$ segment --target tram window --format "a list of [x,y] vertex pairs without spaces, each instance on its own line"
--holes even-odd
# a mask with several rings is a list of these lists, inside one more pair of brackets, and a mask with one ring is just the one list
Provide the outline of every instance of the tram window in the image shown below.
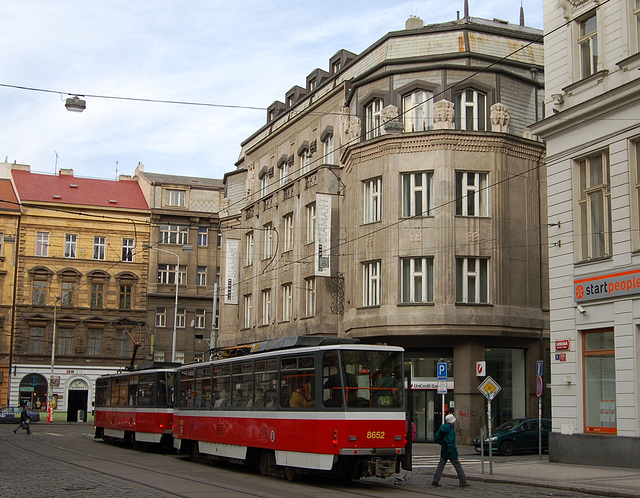
[[359,351],[342,351],[342,365],[346,380],[347,400],[347,406],[351,408],[401,408],[403,404],[403,391],[400,379],[400,374],[402,370],[401,354],[393,352]]
[[112,385],[111,392],[111,406],[118,406],[120,383],[120,378],[115,378]]
[[154,374],[141,374],[139,378],[138,389],[138,406],[152,406],[154,402],[153,398],[154,386]]
[[262,408],[272,409],[277,407],[277,360],[261,360],[255,362],[255,397],[253,403],[253,407],[257,409],[264,409]]
[[126,378],[122,378],[120,384],[119,393],[118,406],[127,406],[128,398],[127,399],[128,393],[128,383],[126,382]]
[[194,392],[194,369],[188,370],[182,370],[180,373],[180,399],[179,403],[181,407],[189,408],[193,406]]
[[214,403],[214,408],[225,408],[230,405],[231,381],[231,371],[229,363],[224,365],[218,365],[214,366],[213,377],[213,391],[215,400]]
[[160,372],[156,374],[157,376],[157,406],[162,407],[173,407],[173,385],[175,377],[172,372]]
[[233,376],[232,381],[234,386],[234,390],[232,394],[232,406],[237,408],[247,406],[253,390],[253,381],[252,362],[242,362],[233,365]]
[[285,357],[281,359],[281,368],[280,401],[281,407],[300,408],[308,408],[314,406],[315,402],[315,357],[310,355],[305,356]]
[[107,382],[109,382],[105,379],[96,379],[96,383],[95,406],[104,406],[106,401],[105,397]]
[[331,351],[325,353],[323,357],[322,383],[323,387],[323,404],[327,407],[341,407],[344,399],[340,375],[338,357],[337,351]]
[[203,408],[208,408],[212,407],[211,371],[210,366],[205,368],[198,368],[196,376],[196,391],[197,395],[196,400],[196,407]]
[[128,406],[136,406],[138,397],[138,375],[133,375],[129,377],[128,384],[128,391],[127,402]]

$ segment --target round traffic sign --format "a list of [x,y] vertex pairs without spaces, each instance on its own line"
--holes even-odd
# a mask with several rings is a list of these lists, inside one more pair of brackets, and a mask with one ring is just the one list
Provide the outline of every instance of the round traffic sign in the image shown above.
[[543,386],[542,376],[538,375],[536,378],[536,394],[539,398],[542,394]]

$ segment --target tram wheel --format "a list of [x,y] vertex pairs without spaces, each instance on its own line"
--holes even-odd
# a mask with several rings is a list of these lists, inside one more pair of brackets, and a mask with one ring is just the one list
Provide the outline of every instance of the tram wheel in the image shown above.
[[288,481],[294,481],[299,480],[299,474],[296,468],[288,466],[284,467],[284,472],[285,476]]
[[260,454],[259,461],[259,469],[260,473],[264,476],[268,475],[270,466],[269,463],[269,450],[262,450]]

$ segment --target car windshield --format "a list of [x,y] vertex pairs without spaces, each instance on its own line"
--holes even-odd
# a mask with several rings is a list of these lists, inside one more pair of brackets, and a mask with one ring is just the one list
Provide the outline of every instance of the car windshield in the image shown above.
[[497,432],[507,432],[513,430],[519,425],[523,422],[523,419],[515,419],[513,420],[509,420],[505,422],[499,426],[494,430]]

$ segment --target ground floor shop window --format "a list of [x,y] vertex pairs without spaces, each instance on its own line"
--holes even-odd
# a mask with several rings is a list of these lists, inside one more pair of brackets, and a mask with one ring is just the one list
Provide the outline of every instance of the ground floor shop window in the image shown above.
[[525,355],[525,350],[521,349],[501,348],[485,348],[486,371],[501,387],[501,392],[492,400],[492,412],[493,426],[496,427],[506,421],[513,419],[526,417]]
[[615,367],[614,336],[614,329],[602,329],[583,333],[583,356],[585,433],[606,433],[617,434],[616,409],[616,390]]

